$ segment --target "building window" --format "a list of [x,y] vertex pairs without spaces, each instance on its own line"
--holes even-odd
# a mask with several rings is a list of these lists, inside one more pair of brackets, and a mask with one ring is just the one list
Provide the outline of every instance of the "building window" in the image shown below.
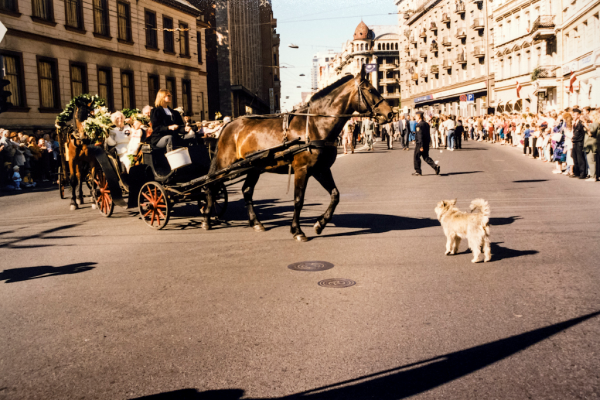
[[160,84],[160,79],[158,75],[149,74],[148,77],[148,84],[149,104],[153,104],[156,99],[158,92]]
[[32,5],[33,9],[32,12],[32,16],[42,20],[54,22],[53,7],[52,0],[33,0]]
[[117,4],[118,33],[118,40],[126,42],[132,42],[132,37],[131,18],[130,7],[129,3],[122,2],[118,1]]
[[[197,33],[197,46],[198,62],[199,64],[203,63],[202,52],[202,34],[199,30]],[[277,60],[276,54],[274,54],[274,65],[278,64],[277,63],[276,58]]]
[[98,94],[101,98],[105,99],[107,106],[109,110],[114,110],[113,103],[112,76],[112,69],[99,67],[98,70]]
[[65,0],[65,14],[66,26],[72,28],[83,30],[84,27],[83,22],[83,11],[82,0]]
[[395,50],[398,50],[398,43],[395,43]]
[[57,60],[49,58],[39,58],[37,63],[38,69],[39,97],[40,99],[40,109],[43,110],[52,111],[59,110],[60,108],[59,80],[58,75]]
[[186,79],[182,79],[182,99],[183,103],[182,106],[186,115],[192,115],[192,100],[191,85],[191,81]]
[[85,64],[77,63],[70,63],[71,94],[72,98],[76,97],[80,95],[88,92],[87,77],[87,68]]
[[110,33],[109,26],[109,15],[108,4],[107,0],[93,0],[94,29],[94,33],[101,36],[108,37]]
[[177,96],[176,83],[176,79],[171,77],[167,77],[166,80],[166,88],[172,95],[172,108],[177,108]]
[[174,31],[168,31],[173,29],[173,19],[165,16],[163,16],[163,27],[164,53],[170,53],[175,54],[174,43]]
[[378,43],[378,50],[381,50],[381,43]]
[[128,71],[121,72],[121,81],[122,103],[122,108],[125,109],[127,108],[131,109],[135,108],[135,102],[134,81],[134,77],[133,73]]
[[[204,120],[205,118],[204,98],[204,93],[202,92],[200,92],[200,105],[201,109],[200,114],[200,120]],[[276,107],[278,103],[278,102],[277,98],[276,101]]]
[[0,12],[3,11],[10,13],[18,13],[18,4],[17,0],[0,0]]
[[188,57],[189,55],[189,38],[188,25],[184,23],[180,22],[179,25],[179,33],[180,51],[180,55],[183,56]]
[[4,71],[4,75],[2,79],[8,80],[10,83],[3,89],[11,92],[11,95],[6,100],[12,104],[14,108],[21,107],[26,107],[26,101],[24,85],[24,79],[22,57],[21,53],[4,52],[0,52],[3,57],[3,63],[2,67]]
[[157,32],[157,22],[156,15],[153,11],[145,10],[145,20],[146,42],[146,49],[158,49]]

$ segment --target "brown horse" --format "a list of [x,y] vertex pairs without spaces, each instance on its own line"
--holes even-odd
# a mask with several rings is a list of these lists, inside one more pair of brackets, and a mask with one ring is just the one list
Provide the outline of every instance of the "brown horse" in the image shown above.
[[[295,113],[289,124],[289,128],[285,134],[283,124],[284,116],[279,116],[267,119],[243,117],[238,118],[225,126],[219,138],[216,155],[213,157],[209,174],[217,176],[217,172],[256,151],[280,145],[285,139],[292,140],[299,138],[306,141],[307,135],[311,145],[308,150],[298,153],[289,161],[282,161],[266,169],[267,172],[287,173],[289,169],[284,166],[291,163],[294,173],[294,212],[291,228],[292,236],[299,241],[308,241],[300,226],[300,214],[303,207],[308,178],[313,176],[330,194],[330,205],[324,214],[320,216],[314,226],[316,233],[320,234],[331,219],[339,200],[339,192],[332,177],[331,167],[337,158],[337,148],[334,143],[353,112],[364,113],[378,119],[380,123],[387,123],[393,116],[393,110],[366,78],[365,67],[355,78],[351,75],[345,77],[314,95],[307,106]],[[252,171],[247,177],[243,186],[243,194],[249,217],[249,225],[257,231],[266,230],[255,214],[252,198],[255,186],[262,171]],[[210,229],[210,208],[213,202],[209,193],[207,212],[204,216],[203,228]]]
[[[85,134],[83,128],[83,123],[89,116],[91,112],[90,104],[86,105],[77,105],[74,112],[73,117],[75,124],[75,130],[61,129],[61,136],[59,141],[60,145],[65,147],[61,149],[68,163],[68,168],[71,191],[71,195],[70,210],[77,210],[78,206],[84,203],[82,188],[83,183],[88,175],[95,178],[96,165],[97,163],[95,158],[89,151]],[[92,208],[96,208],[96,204],[92,203]],[[63,170],[65,165],[63,160]]]

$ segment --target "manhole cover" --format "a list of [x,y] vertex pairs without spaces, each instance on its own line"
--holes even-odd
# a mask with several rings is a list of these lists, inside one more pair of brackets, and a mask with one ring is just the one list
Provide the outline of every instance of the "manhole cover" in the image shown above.
[[321,271],[328,270],[334,267],[332,263],[321,261],[311,261],[307,262],[301,262],[290,264],[287,268],[298,271]]
[[333,279],[329,279],[323,280],[318,282],[318,285],[322,287],[333,288],[343,288],[352,286],[356,284],[356,282],[352,280],[348,279],[338,278],[331,278]]

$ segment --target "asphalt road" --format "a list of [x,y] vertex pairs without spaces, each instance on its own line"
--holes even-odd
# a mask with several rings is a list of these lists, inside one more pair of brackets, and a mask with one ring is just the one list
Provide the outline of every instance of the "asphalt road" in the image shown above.
[[[231,187],[228,222],[208,232],[200,229],[195,207],[181,206],[165,231],[152,231],[131,213],[118,209],[113,218],[103,218],[88,205],[73,213],[55,190],[0,197],[0,399],[228,399],[249,398],[336,399],[576,399],[600,399],[600,185],[551,174],[551,166],[523,157],[517,149],[468,141],[461,152],[431,152],[443,168],[439,177],[425,164],[423,177],[412,177],[412,151],[388,150],[379,142],[372,153],[363,151],[337,159],[333,172],[341,193],[341,202],[331,224],[317,237],[311,226],[329,202],[328,194],[312,179],[302,220],[309,243],[294,242],[289,232],[293,194],[286,194],[287,176],[262,176],[255,194],[259,215],[268,230],[260,234],[245,226],[246,216],[238,187]],[[439,200],[456,198],[462,210],[476,197],[488,199],[492,212],[492,262],[474,265],[464,243],[458,256],[444,256],[445,237],[433,210]],[[331,261],[335,268],[318,272],[293,271],[286,267],[291,263],[310,260]],[[317,283],[328,278],[353,279],[357,285],[346,288],[324,288]]]

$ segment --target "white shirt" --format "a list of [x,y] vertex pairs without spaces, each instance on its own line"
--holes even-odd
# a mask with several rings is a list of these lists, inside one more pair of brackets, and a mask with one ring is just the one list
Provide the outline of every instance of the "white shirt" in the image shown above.
[[447,119],[443,124],[446,129],[449,130],[455,130],[455,124],[453,120],[451,119]]
[[170,108],[163,107],[164,110],[167,115],[172,116],[172,114],[170,110],[168,109]]

